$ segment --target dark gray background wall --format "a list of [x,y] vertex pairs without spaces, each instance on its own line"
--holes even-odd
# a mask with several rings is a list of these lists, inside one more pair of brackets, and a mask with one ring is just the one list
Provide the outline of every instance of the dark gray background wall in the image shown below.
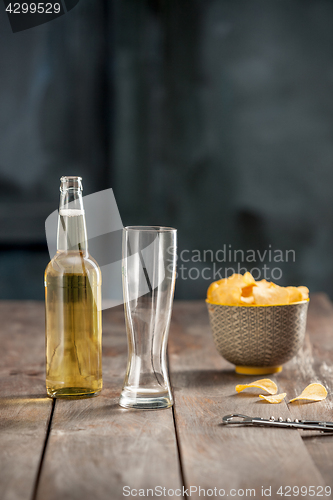
[[[106,0],[84,0],[67,15],[50,23],[13,35],[2,5],[0,9],[0,298],[43,298],[43,270],[48,260],[45,244],[44,219],[57,207],[59,176],[66,174],[82,175],[86,194],[112,186],[124,224],[161,224],[175,226],[179,231],[179,250],[219,250],[225,245],[244,250],[294,249],[295,261],[277,263],[283,272],[279,284],[305,284],[312,290],[324,290],[333,297],[333,93],[333,0],[170,0],[166,1]],[[183,279],[178,279],[176,294],[179,298],[202,298],[211,280],[188,278],[189,268],[213,267],[211,262],[180,262],[186,268]],[[264,262],[242,264],[248,267],[272,266],[266,255]],[[235,263],[216,264],[224,270]]]

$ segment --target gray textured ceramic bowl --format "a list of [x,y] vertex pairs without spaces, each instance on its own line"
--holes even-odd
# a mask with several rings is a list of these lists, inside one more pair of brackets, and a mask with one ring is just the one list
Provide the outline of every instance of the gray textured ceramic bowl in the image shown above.
[[308,304],[309,300],[286,305],[266,306],[232,306],[211,304],[206,300],[215,345],[219,353],[227,360],[236,365],[236,372],[244,374],[263,374],[276,373],[282,370],[282,365],[296,355],[303,343],[305,335]]

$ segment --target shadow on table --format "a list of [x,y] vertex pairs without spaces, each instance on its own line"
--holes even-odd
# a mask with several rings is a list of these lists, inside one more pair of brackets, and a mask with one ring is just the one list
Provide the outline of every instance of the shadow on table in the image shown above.
[[227,382],[235,382],[235,386],[239,382],[240,379],[233,369],[225,370],[211,370],[190,370],[170,372],[171,383],[174,390],[183,387],[206,387],[219,385],[223,385]]

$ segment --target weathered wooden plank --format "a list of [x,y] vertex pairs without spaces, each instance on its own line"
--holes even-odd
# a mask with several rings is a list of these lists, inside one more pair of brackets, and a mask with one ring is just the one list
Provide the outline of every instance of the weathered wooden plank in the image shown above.
[[[235,385],[241,381],[252,381],[259,377],[246,377],[235,374],[233,366],[221,358],[215,349],[208,323],[208,317],[204,303],[175,303],[169,348],[171,378],[174,390],[176,423],[186,487],[195,486],[207,489],[211,488],[224,489],[229,496],[233,494],[232,489],[238,490],[255,489],[256,495],[261,496],[261,487],[272,488],[272,498],[279,498],[276,494],[280,486],[325,486],[325,481],[314,464],[298,431],[285,429],[234,427],[225,427],[220,425],[222,416],[231,413],[255,415],[267,418],[277,412],[286,419],[290,414],[285,404],[275,406],[263,403],[256,397],[247,393],[235,394]],[[199,498],[198,491],[191,498]],[[311,494],[303,497],[310,498]]]
[[58,400],[57,402],[37,496],[37,500],[86,500],[104,500],[124,498],[123,487],[127,486],[134,490],[153,488],[159,486],[174,490],[182,487],[179,468],[177,447],[172,413],[172,409],[151,411],[129,410],[118,407],[118,401],[125,373],[127,356],[127,342],[125,332],[123,308],[119,307],[104,312],[103,323],[103,371],[104,389],[98,398],[70,401]]
[[44,303],[30,302],[2,302],[0,304],[0,341],[1,347],[0,368],[0,500],[27,500],[32,498],[35,483],[37,476],[52,405],[52,401],[46,397],[45,383],[44,314]]
[[[207,488],[252,488],[275,486],[279,484],[304,485],[332,484],[332,436],[319,436],[303,438],[306,447],[300,447],[300,432],[270,429],[223,428],[218,425],[222,415],[234,411],[265,416],[270,414],[303,418],[332,419],[332,401],[329,397],[325,402],[305,405],[273,406],[245,394],[235,395],[234,387],[239,380],[253,380],[255,377],[242,377],[235,374],[232,367],[215,352],[204,305],[176,303],[170,346],[171,369],[176,401],[176,415],[186,484]],[[77,401],[58,401],[53,430],[44,463],[38,495],[38,499],[59,498],[123,498],[122,486],[134,488],[154,488],[159,485],[174,489],[181,487],[176,446],[173,432],[171,410],[144,412],[122,410],[117,404],[126,362],[126,342],[121,309],[106,312],[104,326],[104,372],[105,388],[98,399]],[[43,303],[0,303],[1,330],[0,335],[3,355],[0,359],[1,400],[0,405],[0,498],[6,500],[31,498],[51,408],[51,401],[45,397],[44,375],[44,320]],[[327,299],[313,297],[310,306],[307,341],[303,352],[284,367],[284,371],[275,378],[281,390],[285,390],[291,398],[310,382],[319,381],[332,390],[332,342],[333,308]],[[323,478],[318,474],[306,451],[310,453]]]
[[[296,396],[309,384],[315,382],[322,383],[328,391],[328,396],[326,400],[314,403],[292,403],[288,405],[292,418],[333,421],[333,305],[325,294],[317,294],[312,297],[310,302],[306,337],[304,347],[294,359],[285,365],[284,369],[279,378],[279,384],[282,390],[287,393],[287,401]],[[326,483],[333,490],[333,435],[324,435],[312,432],[300,432],[305,444],[316,465],[320,471]]]

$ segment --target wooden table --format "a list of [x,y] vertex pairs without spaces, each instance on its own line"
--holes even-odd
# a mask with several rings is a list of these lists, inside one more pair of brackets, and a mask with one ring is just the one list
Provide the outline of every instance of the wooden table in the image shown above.
[[46,397],[44,381],[44,304],[35,302],[0,302],[1,332],[0,379],[0,500],[109,500],[140,496],[140,489],[151,498],[179,498],[185,487],[193,499],[202,497],[221,498],[218,494],[236,498],[266,498],[261,488],[274,499],[285,498],[276,492],[288,493],[288,486],[308,487],[307,494],[301,498],[317,498],[325,484],[333,488],[333,436],[288,429],[229,427],[219,425],[223,415],[235,412],[251,415],[333,420],[333,306],[325,295],[312,296],[309,312],[306,343],[302,352],[285,366],[281,374],[270,377],[276,380],[280,392],[286,392],[289,399],[299,394],[308,383],[319,381],[327,387],[329,395],[326,401],[311,404],[271,405],[248,393],[235,394],[235,385],[241,381],[249,382],[261,377],[236,375],[232,366],[218,355],[214,347],[204,302],[175,302],[169,345],[169,361],[175,404],[172,409],[151,411],[125,410],[117,405],[127,361],[127,348],[123,310],[119,307],[105,311],[103,328],[104,388],[100,396],[94,399],[53,401]]

